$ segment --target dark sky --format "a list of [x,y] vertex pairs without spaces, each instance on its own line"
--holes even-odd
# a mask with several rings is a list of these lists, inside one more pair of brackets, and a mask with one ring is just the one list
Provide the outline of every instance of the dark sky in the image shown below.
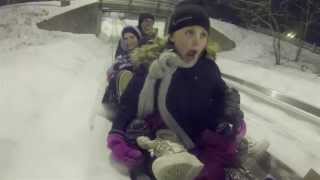
[[[206,4],[204,6],[208,11],[210,15],[211,16],[215,18],[222,19],[226,21],[231,22],[240,26],[242,21],[238,15],[237,11],[233,10],[230,6],[230,2],[234,1],[236,0],[194,0],[196,1],[200,1],[204,4]],[[276,9],[287,8],[289,13],[288,14],[290,18],[287,19],[290,21],[283,21],[282,24],[286,24],[286,30],[289,31],[289,30],[296,31],[299,27],[299,22],[301,19],[301,14],[302,14],[301,10],[294,5],[294,3],[286,3],[289,2],[293,2],[296,0],[274,0],[273,8]],[[314,43],[320,46],[320,15],[319,13],[318,18],[319,20],[311,26],[308,32],[306,39],[306,41],[312,44]],[[303,3],[306,1],[304,0],[299,0],[297,1]],[[317,2],[320,4],[320,0],[314,0]]]

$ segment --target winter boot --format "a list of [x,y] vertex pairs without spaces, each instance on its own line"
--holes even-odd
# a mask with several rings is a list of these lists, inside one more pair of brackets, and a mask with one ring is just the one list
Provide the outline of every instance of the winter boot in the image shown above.
[[125,70],[123,70],[119,72],[117,76],[117,94],[119,98],[120,100],[120,98],[127,87],[127,86],[132,78],[133,77],[133,73],[131,71]]
[[194,180],[200,173],[203,167],[203,164],[194,156],[187,152],[179,152],[181,153],[177,153],[164,156],[157,158],[154,162],[152,166],[152,169],[154,174],[157,179],[158,180]]
[[[143,136],[139,137],[137,140],[138,145],[143,149],[150,151],[156,158],[152,165],[152,170],[157,180],[192,180],[196,178],[200,173],[204,165],[193,155],[187,152],[187,151],[180,143],[176,142],[176,136],[170,136],[169,130],[162,133],[157,132],[157,137],[155,140],[151,140],[147,137]],[[161,139],[165,137],[167,139]]]

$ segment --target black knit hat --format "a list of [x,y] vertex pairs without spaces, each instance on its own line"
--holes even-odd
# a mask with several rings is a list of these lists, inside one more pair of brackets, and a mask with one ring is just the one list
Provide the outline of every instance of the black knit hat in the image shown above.
[[148,19],[148,18],[153,20],[154,22],[155,18],[152,14],[148,13],[142,13],[139,15],[138,22],[138,27],[140,27],[144,19]]
[[134,34],[137,38],[139,41],[141,38],[141,33],[137,27],[131,26],[127,26],[125,27],[124,27],[121,34],[121,35],[123,39],[124,34],[129,32],[130,33]]
[[168,33],[171,34],[178,30],[187,26],[188,26],[198,25],[204,28],[208,33],[209,31],[210,24],[209,19],[209,17],[207,13],[201,6],[192,4],[184,4],[177,7],[171,17],[169,26]]

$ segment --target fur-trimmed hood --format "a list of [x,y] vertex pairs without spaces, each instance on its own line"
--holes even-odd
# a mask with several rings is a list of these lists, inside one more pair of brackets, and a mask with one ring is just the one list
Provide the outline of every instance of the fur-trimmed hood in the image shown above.
[[[137,67],[141,65],[148,66],[156,59],[158,59],[160,55],[168,46],[167,39],[156,38],[152,44],[147,44],[135,49],[131,54],[131,59],[134,66],[135,67]],[[216,56],[216,53],[219,49],[217,45],[216,44],[212,42],[208,42],[208,45],[206,51],[206,56],[213,60],[215,60]]]

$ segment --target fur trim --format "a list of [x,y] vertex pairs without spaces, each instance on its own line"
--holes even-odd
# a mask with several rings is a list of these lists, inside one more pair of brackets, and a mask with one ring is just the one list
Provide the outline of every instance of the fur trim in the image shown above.
[[152,44],[147,44],[135,49],[131,54],[131,57],[134,67],[138,67],[140,65],[145,65],[149,66],[155,59],[159,58],[160,55],[163,50],[165,49],[166,45],[166,39],[156,38]]
[[208,55],[211,59],[215,60],[216,58],[216,53],[221,51],[221,49],[218,43],[211,41],[209,41],[208,44],[207,49],[206,47],[207,53],[207,57]]
[[[134,67],[139,67],[137,66],[143,65],[148,67],[154,60],[158,59],[160,55],[167,46],[167,38],[162,39],[160,38],[156,38],[153,43],[154,44],[147,44],[135,49],[131,54],[131,57]],[[207,49],[207,55],[210,59],[215,60],[216,58],[216,54],[219,50],[219,46],[217,43],[209,41]]]

